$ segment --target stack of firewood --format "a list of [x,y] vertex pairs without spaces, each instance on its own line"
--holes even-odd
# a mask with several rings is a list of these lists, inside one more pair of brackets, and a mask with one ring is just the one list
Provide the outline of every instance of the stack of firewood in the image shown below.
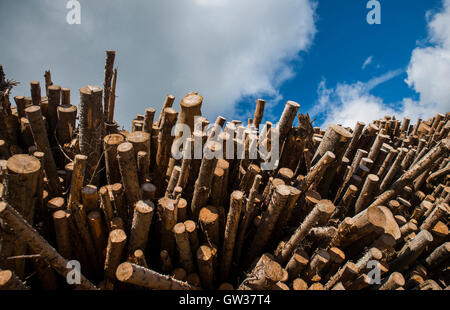
[[[428,120],[419,119],[412,125],[407,117],[401,121],[390,115],[366,125],[359,121],[353,129],[331,123],[325,130],[313,126],[308,115],[299,114],[300,104],[288,100],[278,123],[262,122],[265,100],[257,100],[253,119],[228,121],[220,115],[212,124],[201,114],[203,97],[192,92],[182,98],[177,113],[174,96],[168,95],[157,118],[155,109],[148,108],[131,122],[132,131],[121,130],[114,120],[117,74],[114,64],[115,51],[107,51],[103,87],[87,86],[80,89],[80,101],[77,107],[70,102],[70,89],[53,84],[50,71],[45,72],[45,97],[38,81],[31,81],[31,96],[14,96],[15,106],[10,104],[9,93],[16,82],[7,79],[0,65],[0,289],[68,289],[72,288],[116,290],[127,289],[169,289],[386,290],[405,289],[436,290],[450,287],[449,201],[450,197],[449,148],[450,113],[436,115]],[[263,145],[270,155],[249,156],[254,145]],[[273,169],[264,169],[263,164],[273,159],[274,153],[278,159]],[[225,156],[230,149],[243,150],[242,155]],[[184,127],[191,130],[190,136],[181,135],[177,128]],[[179,144],[181,157],[173,156]]]

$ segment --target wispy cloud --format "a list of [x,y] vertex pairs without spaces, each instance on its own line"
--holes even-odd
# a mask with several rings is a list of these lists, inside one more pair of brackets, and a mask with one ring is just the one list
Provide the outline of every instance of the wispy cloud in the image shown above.
[[362,66],[363,71],[368,65],[372,63],[373,59],[373,56],[369,56],[364,62]]
[[403,73],[404,73],[404,70],[400,69],[395,69],[397,70],[392,70],[380,76],[373,78],[366,83],[365,84],[366,89],[364,89],[368,92],[370,91],[379,85],[391,80],[392,79],[398,76]]

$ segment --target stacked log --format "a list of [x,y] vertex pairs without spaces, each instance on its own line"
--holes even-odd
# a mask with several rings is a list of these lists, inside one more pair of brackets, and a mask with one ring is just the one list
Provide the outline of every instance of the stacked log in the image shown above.
[[[78,108],[70,103],[70,89],[53,84],[48,70],[45,75],[45,98],[41,93],[40,82],[30,82],[30,96],[14,96],[16,106],[11,107],[3,89],[0,119],[0,232],[0,289],[66,289],[71,288],[116,290],[127,289],[232,289],[355,290],[444,289],[450,285],[449,253],[450,173],[450,113],[436,115],[430,119],[398,120],[392,115],[368,123],[358,122],[353,129],[332,123],[324,130],[313,126],[308,115],[299,114],[300,105],[292,100],[287,102],[278,122],[272,123],[263,119],[265,100],[257,99],[253,120],[228,120],[220,116],[209,121],[200,113],[204,98],[194,91],[181,98],[178,108],[173,95],[166,96],[161,109],[147,108],[132,121],[131,131],[119,130],[114,118],[117,71],[114,67],[115,51],[107,51],[103,87],[87,86],[80,89],[80,101]],[[62,285],[70,273],[69,262],[74,260],[81,264],[80,282]],[[274,167],[266,169],[266,164],[276,158]],[[187,136],[181,128],[189,128]]]

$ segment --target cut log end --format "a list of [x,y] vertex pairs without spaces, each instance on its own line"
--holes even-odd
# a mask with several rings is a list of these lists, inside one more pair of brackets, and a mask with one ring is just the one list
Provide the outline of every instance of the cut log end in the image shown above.
[[41,167],[40,161],[36,158],[32,156],[23,154],[17,154],[10,157],[7,161],[7,167],[8,171],[13,173],[18,174],[24,175],[37,173]]

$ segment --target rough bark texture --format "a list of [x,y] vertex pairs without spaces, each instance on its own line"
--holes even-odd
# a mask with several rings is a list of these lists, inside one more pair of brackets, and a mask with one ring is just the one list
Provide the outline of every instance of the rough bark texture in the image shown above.
[[41,110],[39,106],[32,106],[25,109],[26,115],[31,127],[32,132],[33,136],[37,149],[45,154],[44,159],[44,169],[47,177],[49,189],[52,194],[58,195],[60,191],[60,186],[58,182],[57,169],[56,165],[51,149],[44,122],[42,118]]
[[221,281],[224,281],[228,278],[232,260],[234,247],[236,238],[243,201],[244,197],[243,193],[239,191],[235,191],[231,194],[230,201],[230,206],[227,218],[226,226],[221,258],[220,275]]
[[128,253],[131,254],[137,249],[141,249],[145,250],[147,245],[148,237],[151,223],[155,207],[152,201],[143,201],[141,200],[135,203],[134,212],[131,228],[130,237],[128,248]]
[[[59,273],[65,278],[70,270],[67,267],[67,260],[65,259],[43,238],[39,234],[30,224],[28,224],[24,218],[8,204],[4,202],[0,202],[0,217],[8,223],[14,230],[17,235],[20,235],[32,250],[38,253]],[[96,289],[96,287],[86,278],[82,275],[80,275],[81,283],[75,286],[85,289]]]
[[160,274],[152,270],[130,263],[126,262],[119,265],[116,272],[116,276],[118,280],[124,282],[153,289],[160,290],[192,290],[197,288],[185,282],[180,281],[169,277],[169,276]]
[[89,161],[87,165],[86,174],[86,179],[88,180],[92,179],[92,184],[98,184],[99,180],[99,175],[97,172],[102,150],[103,126],[102,91],[101,87],[93,86],[87,86],[80,89],[79,120],[79,145],[81,153],[89,157]]

